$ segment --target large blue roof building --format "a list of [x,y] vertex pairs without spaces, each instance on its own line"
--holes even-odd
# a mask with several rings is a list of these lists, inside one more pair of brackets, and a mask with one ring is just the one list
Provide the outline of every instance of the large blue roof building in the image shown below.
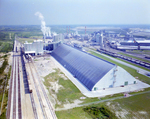
[[118,87],[125,85],[133,84],[137,83],[137,80],[133,77],[130,74],[120,67],[119,67],[114,64],[99,58],[95,57],[91,55],[76,49],[70,46],[63,44],[62,44],[56,48],[52,53],[51,55],[66,69],[88,90],[91,91],[99,90],[107,88]]

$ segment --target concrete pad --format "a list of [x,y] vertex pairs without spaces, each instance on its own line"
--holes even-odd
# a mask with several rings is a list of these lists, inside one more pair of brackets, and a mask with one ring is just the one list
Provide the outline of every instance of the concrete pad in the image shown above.
[[146,88],[150,87],[150,85],[149,85],[138,80],[137,84],[129,85],[122,87],[108,88],[104,90],[91,91],[83,93],[85,96],[90,97],[103,97],[107,95],[111,95],[119,93],[130,92],[132,92],[140,90],[144,88]]

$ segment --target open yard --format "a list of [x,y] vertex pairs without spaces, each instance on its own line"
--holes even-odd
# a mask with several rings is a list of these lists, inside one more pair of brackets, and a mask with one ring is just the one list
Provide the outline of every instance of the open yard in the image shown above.
[[[100,98],[88,98],[83,95],[76,87],[61,71],[55,64],[51,59],[51,56],[47,57],[43,57],[45,58],[38,57],[34,59],[34,61],[37,67],[39,73],[43,79],[44,84],[46,87],[49,94],[49,97],[55,108],[58,119],[72,119],[77,118],[82,119],[84,118],[89,119],[93,118],[87,113],[82,109],[86,106],[82,106],[81,105],[86,104],[90,104],[87,106],[93,106],[92,102],[97,102],[101,100],[105,100],[117,97],[123,96],[123,94],[117,94],[113,96],[108,96],[98,99]],[[93,105],[100,106],[103,105],[107,107],[110,111],[115,113],[118,118],[127,118],[125,117],[131,118],[136,117],[136,118],[141,117],[145,118],[149,116],[149,105],[144,105],[141,103],[146,102],[147,102],[149,97],[149,93],[141,94],[137,92],[136,93],[137,95],[125,98],[118,99],[111,101],[102,102]],[[99,55],[96,53],[97,54],[92,54],[95,55],[118,65],[122,67],[130,73],[135,77],[138,77],[140,80],[150,84],[150,78],[147,77],[137,73],[137,71],[133,69],[123,65],[116,62],[110,61],[109,59]],[[141,105],[141,107],[138,111],[136,108]],[[140,103],[137,106],[136,103]],[[133,107],[136,110],[132,110]],[[149,88],[144,90],[149,90]],[[130,93],[133,94],[135,93]],[[133,101],[136,100],[135,102]],[[137,112],[137,116],[136,115]]]

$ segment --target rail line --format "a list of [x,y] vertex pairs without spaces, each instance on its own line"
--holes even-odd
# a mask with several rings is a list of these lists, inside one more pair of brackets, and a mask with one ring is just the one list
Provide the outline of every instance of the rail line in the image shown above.
[[33,93],[30,94],[30,95],[32,107],[33,107],[33,111],[35,119],[38,119],[38,117],[36,109],[35,103],[33,95]]
[[[30,97],[33,111],[34,115],[34,118],[37,119],[38,119],[37,111],[36,108],[35,101],[33,95],[33,93],[30,93]],[[21,54],[21,58],[23,66],[23,70],[25,74],[25,77],[22,77],[28,81],[27,82],[28,86],[29,85],[28,80],[30,79],[27,80],[27,75],[26,71],[25,62],[24,60],[26,59],[23,58],[23,54]],[[29,92],[29,87],[28,90]]]
[[150,69],[150,63],[136,59],[137,58],[133,58],[126,56],[122,55],[109,51],[108,51],[104,49],[98,49],[96,48],[97,51],[103,53],[107,55],[109,55],[113,57],[122,59],[126,61],[130,62],[143,67],[149,69]]
[[[22,119],[21,101],[21,94],[20,79],[20,71],[19,62],[20,52],[17,52],[17,47],[14,47],[14,49],[12,61],[13,62],[12,65],[10,80],[9,84],[10,88],[9,89],[7,109],[6,115],[7,119]],[[16,46],[16,41],[15,44],[14,46]]]
[[40,77],[35,66],[33,62],[32,63],[32,64],[35,70],[37,75],[38,75],[38,81],[42,90],[42,91],[44,95],[49,108],[52,116],[54,118],[52,119],[57,119],[56,115],[55,114],[51,104],[50,105],[49,99],[46,93],[44,88],[40,79]]
[[15,61],[15,67],[14,65],[15,69],[14,81],[14,85],[13,98],[13,119],[16,119],[16,57],[14,61]]
[[44,118],[48,119],[46,118],[48,118],[45,111],[43,102],[42,101],[41,96],[39,92],[39,90],[34,77],[33,74],[32,68],[31,67],[29,62],[29,67],[31,72],[34,83],[35,88],[37,93],[38,99],[40,103],[41,108],[43,113]]
[[19,56],[18,59],[18,118],[21,119],[22,117],[21,103],[21,93],[20,80],[20,74],[19,76],[20,72],[20,70],[19,66],[20,68],[19,63]]

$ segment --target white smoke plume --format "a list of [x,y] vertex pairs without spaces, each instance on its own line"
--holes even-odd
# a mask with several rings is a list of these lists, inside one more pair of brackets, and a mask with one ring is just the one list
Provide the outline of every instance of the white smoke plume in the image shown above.
[[44,20],[44,16],[39,12],[36,12],[35,15],[38,16],[41,21],[41,30],[44,36],[46,35],[47,37],[48,35],[51,36],[50,32],[50,28],[45,26],[47,25],[46,24]]

